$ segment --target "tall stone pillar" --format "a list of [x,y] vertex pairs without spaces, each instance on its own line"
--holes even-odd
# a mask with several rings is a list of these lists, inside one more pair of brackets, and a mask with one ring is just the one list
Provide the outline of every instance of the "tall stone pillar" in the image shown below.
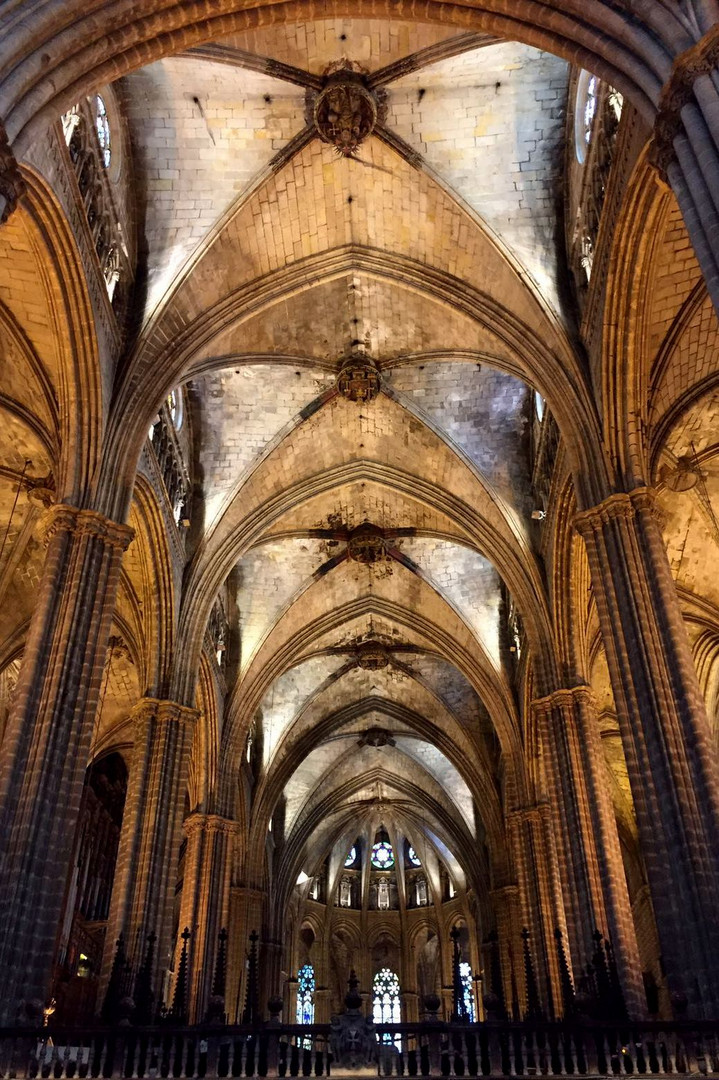
[[[496,946],[499,950],[502,990],[505,1009],[510,1016],[514,1014],[515,1002],[520,1011],[526,1009],[526,994],[520,946],[522,925],[519,891],[517,884],[501,886],[491,892],[491,900],[495,915],[497,938]],[[491,991],[498,989],[492,985],[491,947],[489,953],[489,967],[485,962],[485,987]]]
[[195,813],[185,820],[183,828],[187,841],[184,864],[184,875],[179,923],[180,927],[188,926],[191,931],[188,952],[188,998],[190,1022],[202,1022],[206,1013],[212,988],[219,932],[226,929],[229,921],[229,902],[233,838],[239,834],[239,824],[219,816]]
[[198,712],[175,702],[148,698],[140,701],[133,710],[134,742],[106,940],[101,995],[107,985],[113,958],[113,945],[121,933],[124,937],[125,951],[137,972],[142,961],[147,937],[151,932],[157,935],[154,958],[153,987],[155,994],[161,993],[161,976],[170,963],[173,908],[190,752]]
[[559,691],[531,703],[542,729],[542,741],[546,749],[546,776],[557,824],[556,833],[569,933],[569,946],[575,970],[581,969],[590,961],[594,948],[592,936],[596,929],[611,940],[629,1015],[639,1018],[645,1011],[641,966],[613,806],[609,793],[607,769],[603,754],[595,703],[589,686],[579,686]]
[[[542,1005],[550,1016],[561,1012],[562,1000],[560,974],[555,945],[554,931],[558,926],[564,933],[566,929],[550,806],[546,803],[540,802],[511,812],[508,816],[507,829],[514,856],[523,922],[530,934],[529,942]],[[511,944],[516,957],[515,964],[521,964],[522,944],[521,938]]]
[[[230,1023],[239,1023],[242,1018],[247,988],[247,960],[250,948],[249,937],[254,929],[261,935],[265,920],[265,909],[267,900],[266,891],[249,886],[233,885],[230,891],[230,914],[228,934],[227,1010]],[[260,940],[258,947],[261,962],[262,944]],[[260,1001],[260,1006],[264,1008],[265,1003]]]
[[576,526],[585,542],[636,811],[640,838],[649,880],[669,989],[676,1003],[686,996],[693,1016],[716,1016],[719,1002],[719,767],[651,492],[643,487],[628,494],[616,494],[576,517]]
[[46,534],[47,551],[12,710],[4,740],[0,781],[0,952],[0,1022],[13,1023],[20,1000],[44,1003],[49,993],[58,932],[66,892],[83,787],[123,553],[133,535],[132,530],[95,512],[60,504],[50,510]]

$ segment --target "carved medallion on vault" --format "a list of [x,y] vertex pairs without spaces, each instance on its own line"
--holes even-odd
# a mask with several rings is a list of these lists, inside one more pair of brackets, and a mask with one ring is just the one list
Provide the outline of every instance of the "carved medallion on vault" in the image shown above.
[[355,62],[342,59],[329,67],[324,74],[324,86],[314,100],[312,118],[320,138],[335,147],[340,154],[349,157],[356,153],[363,141],[371,135],[384,110],[384,95],[380,96],[367,87],[363,68]]

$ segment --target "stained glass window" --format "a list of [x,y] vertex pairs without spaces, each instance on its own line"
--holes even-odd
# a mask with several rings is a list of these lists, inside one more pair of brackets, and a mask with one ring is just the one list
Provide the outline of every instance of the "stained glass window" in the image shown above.
[[102,97],[98,93],[95,100],[95,114],[97,135],[104,167],[109,168],[111,160],[111,145],[110,130],[105,103]]
[[407,853],[410,863],[414,866],[419,867],[421,866],[421,862],[414,849],[410,846]]
[[584,138],[587,145],[591,141],[592,128],[597,106],[597,77],[591,76],[588,81],[586,91],[586,96],[584,102]]
[[475,1023],[475,1011],[473,987],[471,968],[469,962],[461,962],[459,966],[460,976],[464,1006],[464,1010],[466,1018],[470,1023]]
[[315,980],[313,965],[306,964],[298,971],[298,982],[296,1016],[297,1024],[314,1024],[314,1002]]
[[395,862],[393,850],[391,844],[386,841],[379,841],[373,845],[371,856],[371,865],[377,869],[389,869],[393,867]]
[[353,846],[347,856],[344,863],[345,867],[351,867],[356,861],[357,855],[356,848],[357,847]]
[[[375,976],[373,982],[373,1020],[375,1024],[392,1024],[401,1022],[400,987],[397,975],[388,968],[383,968]],[[398,1034],[394,1039],[389,1032],[381,1036],[383,1042],[389,1044],[393,1043],[401,1049],[401,1038]]]

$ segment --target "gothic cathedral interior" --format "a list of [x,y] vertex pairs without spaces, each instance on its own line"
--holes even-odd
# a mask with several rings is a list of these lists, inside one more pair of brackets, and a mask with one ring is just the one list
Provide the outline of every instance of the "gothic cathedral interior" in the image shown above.
[[[27,1074],[4,1064],[4,1029],[161,1030],[295,1031],[279,1043],[248,1036],[232,1064],[209,1063],[206,1041],[161,1075],[324,1075],[318,1039],[338,1052],[342,1016],[363,1018],[358,1045],[381,1048],[380,1071],[432,1072],[433,1030],[480,1032],[436,1053],[439,1073],[461,1042],[465,1073],[495,1073],[484,1032],[515,1024],[703,1024],[719,1021],[719,204],[719,0],[0,0],[0,1076]],[[42,1076],[144,1076],[144,1057],[118,1071],[58,1035],[43,1041]],[[613,1072],[671,1072],[672,1052],[624,1039]],[[533,1057],[509,1040],[499,1070],[530,1075]],[[538,1072],[562,1072],[554,1049]]]

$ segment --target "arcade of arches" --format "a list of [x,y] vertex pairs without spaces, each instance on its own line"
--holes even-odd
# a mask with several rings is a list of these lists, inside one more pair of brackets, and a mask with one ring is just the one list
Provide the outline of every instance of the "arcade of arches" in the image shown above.
[[54,997],[58,1019],[85,1023],[102,1011],[122,959],[126,993],[152,1012],[172,1004],[183,947],[183,1017],[207,1017],[219,949],[227,967],[222,1012],[243,1016],[256,963],[258,1010],[279,995],[286,1020],[326,1022],[340,1008],[351,970],[376,1018],[412,1020],[453,1011],[453,964],[461,969],[465,1015],[562,1013],[567,973],[579,991],[602,938],[628,1014],[719,1016],[719,385],[719,6],[715,0],[338,1],[4,0],[0,23],[0,1022],[35,1019]]

